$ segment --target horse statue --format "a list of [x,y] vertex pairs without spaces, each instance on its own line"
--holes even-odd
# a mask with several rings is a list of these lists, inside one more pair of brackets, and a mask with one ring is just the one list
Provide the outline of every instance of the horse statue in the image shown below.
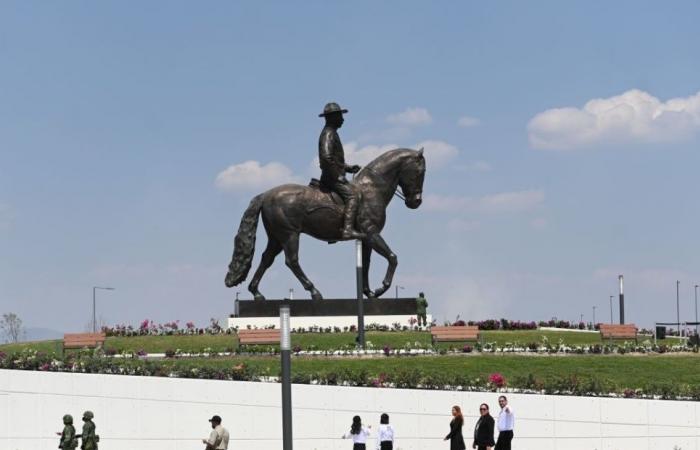
[[[298,258],[300,233],[305,233],[320,240],[331,243],[341,240],[341,232],[344,206],[340,197],[322,186],[315,180],[308,186],[286,184],[271,189],[254,197],[243,215],[234,243],[234,251],[225,279],[226,287],[237,286],[245,280],[250,270],[255,248],[257,226],[260,214],[268,237],[268,242],[260,263],[248,287],[255,300],[265,300],[258,288],[261,279],[278,254],[284,250],[286,263],[313,300],[322,300],[322,296],[302,270]],[[422,202],[422,191],[426,167],[423,150],[401,149],[389,150],[375,159],[362,169],[352,181],[359,190],[359,206],[356,219],[356,228],[366,236],[362,239],[363,283],[363,293],[369,298],[379,297],[390,288],[398,262],[397,257],[380,234],[386,222],[386,210],[395,193],[403,198],[407,208],[416,209]],[[372,249],[388,260],[388,267],[381,287],[373,291],[369,287],[368,274]],[[401,188],[402,195],[397,192],[397,187]]]

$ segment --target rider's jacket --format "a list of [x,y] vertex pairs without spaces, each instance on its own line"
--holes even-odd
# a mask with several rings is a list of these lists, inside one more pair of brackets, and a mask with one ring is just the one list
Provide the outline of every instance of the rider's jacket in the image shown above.
[[334,128],[326,126],[322,131],[319,140],[319,162],[322,173],[321,178],[322,183],[328,185],[332,185],[336,183],[340,177],[344,177],[345,173],[345,163],[343,147],[339,136],[337,132]]

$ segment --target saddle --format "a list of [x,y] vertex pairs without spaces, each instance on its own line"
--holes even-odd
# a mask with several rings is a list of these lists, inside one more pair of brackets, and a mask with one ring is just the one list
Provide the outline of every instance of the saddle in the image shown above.
[[330,199],[333,204],[341,208],[345,208],[345,204],[341,196],[335,192],[328,186],[316,178],[312,178],[308,185],[312,189],[324,194]]

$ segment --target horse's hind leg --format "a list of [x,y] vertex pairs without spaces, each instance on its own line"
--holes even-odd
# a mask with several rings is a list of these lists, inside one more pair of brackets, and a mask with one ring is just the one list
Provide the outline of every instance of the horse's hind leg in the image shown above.
[[258,291],[259,284],[265,272],[273,263],[275,258],[282,250],[282,245],[274,238],[268,235],[268,243],[266,248],[262,255],[260,263],[247,289],[253,294],[255,300],[265,300],[265,297]]
[[289,238],[282,244],[285,254],[285,260],[286,264],[291,270],[303,286],[305,290],[309,291],[313,300],[321,300],[322,296],[319,291],[315,288],[313,284],[307,277],[301,268],[298,261],[299,239],[299,234],[296,233],[289,236]]

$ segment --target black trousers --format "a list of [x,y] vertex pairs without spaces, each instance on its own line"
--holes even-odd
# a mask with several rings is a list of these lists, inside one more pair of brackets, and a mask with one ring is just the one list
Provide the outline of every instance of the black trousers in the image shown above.
[[366,450],[366,445],[362,443],[354,443],[353,448],[353,450]]
[[393,442],[391,441],[381,441],[380,444],[380,450],[393,450]]
[[513,430],[503,431],[499,433],[496,445],[495,450],[511,450],[511,442],[513,438]]

